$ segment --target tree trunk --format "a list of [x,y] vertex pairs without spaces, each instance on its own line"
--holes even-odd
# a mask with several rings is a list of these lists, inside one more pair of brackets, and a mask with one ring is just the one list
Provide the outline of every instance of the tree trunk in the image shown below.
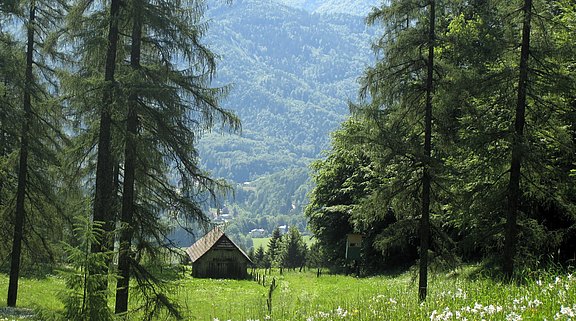
[[[7,155],[8,147],[8,140],[6,131],[4,129],[7,124],[6,117],[6,112],[7,108],[4,108],[4,110],[0,112],[0,157],[4,157]],[[4,201],[2,198],[2,193],[4,189],[4,180],[0,180],[0,206],[4,205]],[[5,76],[4,83],[5,91],[3,97],[4,101],[7,101],[8,83],[7,76]]]
[[7,301],[7,306],[12,307],[16,306],[18,287],[18,283],[20,268],[21,254],[25,217],[25,203],[28,163],[29,137],[30,125],[32,117],[31,96],[33,77],[33,61],[36,6],[34,0],[30,7],[29,18],[27,30],[27,39],[26,62],[25,79],[23,100],[24,118],[21,130],[20,152],[19,159],[18,180],[13,240],[11,256],[11,263]]
[[7,303],[8,307],[16,307],[19,274],[20,270],[21,252],[24,228],[25,216],[25,203],[28,163],[29,137],[29,132],[32,115],[31,98],[31,91],[33,79],[33,69],[34,35],[36,7],[34,2],[32,2],[30,8],[28,25],[27,30],[27,39],[26,62],[25,79],[23,100],[24,118],[21,130],[21,134],[17,190],[13,240],[11,256],[11,263]]
[[517,234],[517,215],[521,194],[520,188],[521,164],[523,156],[524,142],[525,111],[526,105],[528,74],[528,63],[530,48],[530,37],[532,6],[532,0],[525,0],[523,9],[524,15],[520,61],[520,67],[518,85],[518,91],[513,138],[512,143],[512,150],[508,191],[508,209],[505,230],[505,235],[503,271],[504,275],[508,278],[513,277],[516,252]]
[[[133,232],[133,223],[135,192],[135,179],[137,152],[136,143],[136,139],[138,127],[138,115],[137,111],[138,95],[134,86],[129,94],[127,124],[126,129],[125,158],[123,192],[121,218],[121,230],[119,256],[118,266],[119,276],[117,283],[115,310],[116,314],[127,312],[128,308],[129,289],[131,260],[131,244]],[[140,67],[141,41],[142,29],[140,3],[136,2],[134,7],[135,12],[133,16],[134,21],[132,33],[131,66],[135,73]]]
[[[96,179],[93,220],[103,222],[103,227],[105,232],[109,232],[113,230],[113,216],[114,190],[113,157],[111,147],[111,133],[112,111],[117,44],[119,36],[118,19],[119,21],[120,0],[111,0],[110,20],[106,58],[102,107],[100,114],[100,123],[98,145]],[[92,244],[91,249],[92,253],[97,253],[107,251],[110,247],[109,241],[106,236],[102,236],[101,242]]]
[[430,14],[429,37],[427,67],[426,96],[425,115],[425,121],[424,164],[422,180],[422,209],[420,225],[420,248],[419,283],[419,300],[424,301],[427,296],[428,257],[429,244],[430,240],[430,202],[431,178],[430,171],[432,129],[432,98],[434,87],[433,73],[434,69],[435,24],[435,0],[430,0]]

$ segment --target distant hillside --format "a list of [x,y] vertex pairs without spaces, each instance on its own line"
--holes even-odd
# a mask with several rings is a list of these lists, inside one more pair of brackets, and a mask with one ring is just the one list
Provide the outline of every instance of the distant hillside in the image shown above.
[[[329,147],[329,135],[348,114],[347,101],[356,99],[359,86],[357,80],[372,58],[370,46],[373,31],[365,26],[363,16],[355,15],[320,13],[330,11],[321,9],[336,1],[302,1],[308,8],[299,8],[293,3],[289,6],[270,0],[234,0],[230,6],[215,0],[210,7],[208,16],[211,21],[206,43],[220,56],[220,60],[217,83],[232,85],[230,94],[223,106],[235,111],[241,118],[244,130],[240,136],[217,133],[206,135],[201,141],[199,148],[203,164],[216,176],[240,183],[259,180],[259,186],[273,187],[278,176],[273,174],[291,169],[306,169],[311,160],[321,156],[321,152]],[[269,212],[275,208],[283,209],[294,200],[293,195],[276,195],[274,200],[264,200],[265,194],[258,192],[256,210]],[[295,182],[285,182],[291,186],[288,190],[298,190],[300,195],[306,194],[292,184],[302,184],[302,179],[299,175]],[[242,202],[252,198],[243,194]],[[262,208],[263,203],[272,207]],[[286,197],[282,201],[276,197]],[[270,184],[261,182],[271,180]]]
[[377,0],[364,0],[360,1],[356,0],[276,0],[279,2],[289,6],[306,10],[310,12],[324,14],[332,14],[336,13],[360,16],[364,17],[373,7],[378,5],[381,2]]

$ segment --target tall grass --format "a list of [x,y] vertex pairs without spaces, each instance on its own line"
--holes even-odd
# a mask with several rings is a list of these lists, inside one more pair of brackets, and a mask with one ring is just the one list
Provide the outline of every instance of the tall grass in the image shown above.
[[[285,272],[281,276],[277,270],[266,276],[265,286],[253,281],[194,279],[188,276],[175,280],[172,295],[180,304],[183,309],[186,320],[232,321],[259,320],[298,320],[311,321],[334,320],[495,320],[576,320],[576,276],[568,273],[535,272],[515,283],[503,283],[488,277],[475,274],[476,268],[469,267],[456,273],[444,274],[434,274],[429,283],[429,297],[423,305],[418,302],[417,285],[414,274],[406,273],[398,276],[359,278],[324,274],[318,278],[314,271],[300,272]],[[50,277],[40,280],[23,280],[19,306],[38,308],[62,309],[55,295],[63,285],[59,278]],[[278,286],[272,293],[271,313],[268,309],[267,302],[270,282],[274,277]],[[7,276],[0,275],[0,291],[6,292]],[[139,320],[135,314],[132,320]]]
[[[464,273],[445,275],[435,275],[431,280],[428,300],[424,304],[419,303],[414,275],[410,273],[395,277],[382,277],[360,278],[326,275],[317,278],[313,272],[273,274],[279,284],[272,297],[272,312],[268,313],[266,306],[267,287],[244,281],[205,281],[189,279],[182,282],[182,290],[195,308],[191,310],[190,318],[198,320],[304,320],[308,321],[321,320],[490,320],[576,320],[576,277],[570,274],[558,275],[547,273],[539,273],[516,284],[502,283],[486,277],[471,278],[472,269],[468,268]],[[210,289],[209,299],[201,292],[199,288]]]

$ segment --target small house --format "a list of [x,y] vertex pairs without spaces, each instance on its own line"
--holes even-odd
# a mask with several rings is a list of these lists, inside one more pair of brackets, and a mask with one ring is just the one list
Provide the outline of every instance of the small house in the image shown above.
[[266,236],[266,230],[262,229],[263,228],[259,228],[257,229],[252,229],[248,234],[253,238],[262,238]]
[[278,226],[278,228],[280,232],[282,235],[286,234],[289,230],[289,226],[287,225],[280,225],[282,226]]
[[186,251],[192,262],[192,276],[198,278],[220,278],[243,279],[248,277],[247,268],[252,262],[245,252],[241,249],[229,238],[225,234],[220,228],[216,227],[197,241],[191,246]]

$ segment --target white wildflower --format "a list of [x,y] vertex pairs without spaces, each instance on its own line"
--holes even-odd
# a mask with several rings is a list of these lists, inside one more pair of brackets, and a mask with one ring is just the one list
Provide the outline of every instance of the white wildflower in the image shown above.
[[541,301],[537,299],[532,300],[534,301],[529,301],[528,304],[529,307],[537,307],[543,304],[542,301]]
[[448,307],[446,307],[443,314],[444,314],[444,320],[447,320],[452,319],[453,315],[453,314]]
[[433,310],[430,316],[430,320],[432,321],[436,320],[437,311],[435,310]]
[[336,310],[337,317],[338,315],[340,318],[344,318],[348,315],[348,311],[343,309],[339,306]]
[[566,307],[562,306],[560,312],[563,315],[570,317],[574,317],[575,315],[575,314],[572,308],[568,307]]
[[506,316],[506,320],[509,321],[521,321],[522,319],[522,317],[516,313],[514,312],[512,312]]
[[457,298],[466,299],[467,297],[466,291],[465,293],[461,288],[458,288],[455,294],[456,299]]
[[491,304],[492,305],[487,306],[485,309],[486,312],[490,315],[494,314],[495,312],[496,314],[496,310],[497,310],[495,306]]
[[328,316],[331,314],[321,311],[320,311],[317,313],[319,317],[324,318],[330,317]]

